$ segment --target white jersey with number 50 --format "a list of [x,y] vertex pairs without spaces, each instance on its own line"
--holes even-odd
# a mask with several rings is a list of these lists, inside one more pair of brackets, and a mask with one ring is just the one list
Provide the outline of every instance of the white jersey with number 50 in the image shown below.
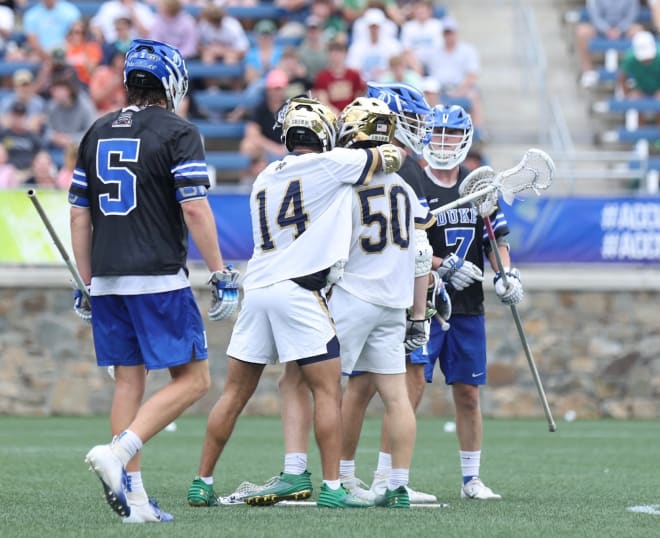
[[415,244],[415,228],[426,229],[434,224],[435,218],[420,202],[413,189],[396,173],[387,175],[380,173],[375,175],[370,185],[356,188],[353,197],[353,228],[349,255],[342,278],[335,284],[364,301],[391,308],[406,308],[412,306],[415,272],[415,258],[417,250]]
[[254,245],[253,255],[248,263],[243,284],[244,289],[263,287],[281,281],[314,273],[328,268],[340,259],[347,259],[351,234],[351,200],[353,185],[368,185],[375,170],[377,154],[375,149],[354,149],[336,148],[324,153],[292,154],[272,163],[256,177],[250,197],[250,207]]

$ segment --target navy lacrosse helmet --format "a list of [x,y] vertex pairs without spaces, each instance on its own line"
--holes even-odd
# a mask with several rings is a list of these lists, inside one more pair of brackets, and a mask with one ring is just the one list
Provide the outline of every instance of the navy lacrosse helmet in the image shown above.
[[431,108],[426,101],[422,92],[414,87],[404,83],[384,83],[368,82],[366,96],[376,98],[385,102],[396,117],[396,124],[395,137],[411,149],[417,153],[421,153],[424,146],[428,141],[427,115],[431,112]]
[[176,47],[157,41],[145,39],[135,39],[126,53],[124,72],[124,84],[127,86],[149,88],[163,88],[167,98],[167,108],[171,111],[175,111],[188,91],[188,72],[182,55]]
[[461,163],[466,157],[472,143],[474,130],[470,115],[460,105],[437,105],[432,109],[431,118],[431,134],[429,142],[423,149],[423,156],[432,168],[445,170],[452,169]]

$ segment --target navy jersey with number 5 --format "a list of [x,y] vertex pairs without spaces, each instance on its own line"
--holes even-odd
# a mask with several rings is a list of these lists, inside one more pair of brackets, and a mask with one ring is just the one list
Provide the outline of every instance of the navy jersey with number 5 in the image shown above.
[[69,203],[75,206],[90,208],[93,229],[92,244],[92,276],[159,275],[175,274],[186,265],[187,230],[180,206],[182,202],[205,197],[209,182],[202,140],[196,126],[159,106],[140,108],[133,106],[106,115],[96,121],[82,139],[69,193]]
[[[469,202],[459,207],[436,215],[436,225],[427,230],[429,239],[434,255],[443,258],[452,253],[475,264],[484,271],[484,255],[491,250],[483,219]],[[467,169],[461,167],[456,185],[448,187],[440,185],[427,167],[425,171],[427,177],[423,187],[424,195],[431,210],[454,201],[460,198],[459,191],[460,182],[468,175]],[[484,299],[483,286],[479,281],[460,291],[450,290],[453,314],[478,315],[484,313]],[[499,208],[490,217],[497,238],[507,235],[510,232],[505,218]]]

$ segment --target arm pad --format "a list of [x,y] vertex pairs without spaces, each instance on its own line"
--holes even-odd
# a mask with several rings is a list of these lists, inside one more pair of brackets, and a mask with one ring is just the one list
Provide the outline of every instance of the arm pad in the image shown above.
[[415,229],[415,246],[416,250],[415,265],[415,277],[422,276],[430,273],[432,266],[433,251],[428,239],[427,233],[423,230]]

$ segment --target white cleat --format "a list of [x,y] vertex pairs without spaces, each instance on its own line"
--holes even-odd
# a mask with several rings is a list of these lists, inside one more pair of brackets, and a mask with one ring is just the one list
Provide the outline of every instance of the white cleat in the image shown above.
[[368,487],[363,481],[356,477],[351,478],[347,479],[341,479],[342,484],[353,496],[362,500],[368,501],[374,503],[376,498],[376,494],[371,490]]
[[101,481],[103,486],[105,500],[116,513],[122,517],[126,517],[130,515],[130,507],[127,500],[123,465],[117,456],[113,452],[110,445],[97,445],[90,450],[86,456],[85,461],[96,474]]
[[172,522],[174,519],[172,515],[160,509],[157,502],[153,499],[150,498],[148,502],[140,505],[132,504],[130,506],[130,516],[122,518],[124,523],[149,523]]
[[437,503],[438,501],[437,496],[427,493],[416,491],[409,487],[410,486],[405,486],[408,492],[409,500],[410,504],[428,504]]
[[475,476],[467,483],[461,487],[461,498],[465,499],[488,500],[498,500],[502,499],[501,495],[495,493],[482,482],[480,478]]

